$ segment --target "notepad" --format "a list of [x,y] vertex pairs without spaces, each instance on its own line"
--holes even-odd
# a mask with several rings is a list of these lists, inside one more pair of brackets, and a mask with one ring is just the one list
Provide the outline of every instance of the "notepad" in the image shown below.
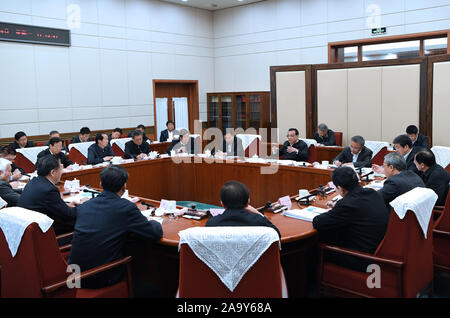
[[299,209],[287,210],[282,214],[286,216],[311,222],[316,216],[329,211],[329,210],[311,206],[310,207],[303,209]]

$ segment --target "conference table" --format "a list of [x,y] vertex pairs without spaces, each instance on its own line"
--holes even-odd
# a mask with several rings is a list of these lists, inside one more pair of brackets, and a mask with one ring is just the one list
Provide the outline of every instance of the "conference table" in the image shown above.
[[[157,207],[161,199],[181,201],[193,201],[220,206],[220,190],[224,183],[230,180],[242,181],[249,188],[251,205],[255,207],[264,206],[268,201],[275,202],[281,197],[288,195],[292,197],[301,189],[314,189],[321,185],[326,185],[331,179],[332,170],[300,166],[258,163],[241,160],[218,160],[189,156],[191,157],[161,158],[122,164],[129,174],[127,188],[130,194]],[[205,225],[207,219],[195,220],[180,217],[176,219],[164,217],[162,239],[155,244],[133,239],[128,245],[128,253],[133,256],[133,275],[158,286],[164,297],[174,297],[178,286],[179,256],[178,251],[179,231],[192,227]],[[317,236],[311,222],[305,221],[267,212],[266,216],[281,232],[281,259],[287,282],[290,297],[301,297],[306,295],[307,286],[314,277],[317,248]],[[99,174],[103,167],[64,172],[61,181],[78,179],[82,185],[88,184],[95,188],[101,188]],[[322,198],[318,197],[314,205],[323,207],[330,198]],[[264,168],[274,169],[276,173],[267,174],[261,173]],[[297,203],[293,200],[293,208],[297,208]],[[145,208],[138,202],[140,209]],[[177,162],[183,160],[187,162]]]

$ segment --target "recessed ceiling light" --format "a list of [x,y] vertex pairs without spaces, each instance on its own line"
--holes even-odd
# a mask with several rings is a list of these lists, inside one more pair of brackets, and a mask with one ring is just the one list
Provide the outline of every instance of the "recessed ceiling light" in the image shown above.
[[189,0],[182,0],[182,2],[187,2]]

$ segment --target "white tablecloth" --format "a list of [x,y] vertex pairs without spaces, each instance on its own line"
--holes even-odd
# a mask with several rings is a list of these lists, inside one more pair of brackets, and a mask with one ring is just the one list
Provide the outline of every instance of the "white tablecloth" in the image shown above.
[[179,248],[184,244],[188,244],[196,256],[217,274],[220,279],[232,293],[244,275],[270,246],[274,242],[279,241],[279,237],[275,230],[269,227],[233,227],[194,227],[179,232],[180,239]]
[[36,147],[24,148],[16,149],[16,151],[20,153],[26,158],[34,164],[36,163],[37,159],[37,155],[42,151],[48,149],[48,146],[39,146],[41,147]]
[[4,208],[0,212],[0,227],[4,235],[13,258],[16,254],[25,230],[33,222],[37,223],[40,228],[44,233],[51,227],[53,220],[44,214],[18,207]]
[[434,154],[436,159],[436,163],[440,165],[444,168],[446,168],[450,163],[450,147],[439,146],[435,146],[431,148],[431,150]]
[[417,187],[391,201],[390,204],[401,220],[404,218],[408,210],[414,212],[417,218],[418,222],[421,227],[424,234],[425,238],[427,237],[427,231],[429,222],[431,218],[433,208],[438,198],[437,194],[433,190],[426,188],[421,187]]
[[69,145],[69,153],[71,149],[74,148],[80,152],[81,154],[87,158],[88,156],[88,149],[91,145],[95,143],[95,141],[91,141],[87,142],[84,142],[72,144]]
[[388,142],[378,141],[365,141],[365,146],[371,150],[372,150],[373,154],[372,153],[372,158],[374,158],[377,153],[383,148],[385,147],[387,148],[389,147],[389,143]]

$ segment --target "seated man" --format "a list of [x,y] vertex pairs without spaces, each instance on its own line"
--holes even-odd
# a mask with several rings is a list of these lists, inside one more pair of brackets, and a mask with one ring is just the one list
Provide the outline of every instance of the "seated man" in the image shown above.
[[282,237],[277,227],[270,222],[265,216],[250,205],[250,194],[248,188],[242,183],[235,181],[228,181],[222,188],[220,192],[221,204],[225,209],[223,213],[214,217],[209,218],[205,226],[267,226],[276,230],[280,238]]
[[17,180],[21,178],[25,174],[26,174],[25,170],[15,165],[14,163],[17,153],[15,149],[9,146],[6,146],[1,149],[0,154],[0,158],[4,158],[10,161],[11,163],[11,170],[12,174],[11,176],[11,180]]
[[172,143],[169,147],[166,153],[170,155],[171,151],[174,150],[176,154],[182,153],[193,154],[197,154],[198,152],[198,148],[197,143],[194,139],[190,137],[190,134],[188,130],[184,129],[183,128],[180,132],[180,138],[172,141]]
[[317,132],[314,133],[313,138],[314,139],[316,140],[318,144],[321,144],[325,146],[332,146],[336,145],[336,142],[334,133],[330,128],[329,130],[326,124],[319,124]]
[[[103,192],[95,198],[78,207],[77,216],[70,255],[68,263],[80,266],[81,272],[116,260],[125,256],[125,245],[128,235],[132,233],[147,240],[156,241],[162,237],[162,228],[159,222],[147,220],[142,214],[135,204],[126,199],[121,198],[125,191],[128,174],[124,167],[111,165],[103,169],[100,174],[100,178]],[[80,281],[82,288],[100,288],[112,285],[121,281],[125,274],[125,267],[119,267]]]
[[91,141],[90,134],[91,132],[89,128],[87,127],[82,127],[80,130],[80,131],[79,135],[72,138],[71,143],[77,143]]
[[424,135],[420,134],[418,129],[415,125],[411,125],[406,128],[406,133],[408,136],[412,141],[412,148],[416,148],[416,152],[417,151],[421,149],[428,149],[428,144],[427,139]]
[[363,137],[358,135],[352,137],[350,146],[344,148],[340,154],[333,160],[334,165],[338,166],[345,165],[352,165],[357,168],[364,167],[371,167],[372,151],[365,146],[365,141]]
[[169,120],[169,121],[166,122],[166,127],[168,128],[162,131],[161,130],[160,138],[159,142],[164,142],[168,141],[170,142],[174,140],[178,134],[178,131],[175,130],[175,126],[174,122]]
[[110,141],[113,139],[119,139],[122,134],[122,129],[120,128],[115,128],[112,133],[108,135],[109,142]]
[[435,205],[444,206],[448,194],[450,178],[450,174],[441,166],[436,163],[434,154],[429,150],[422,150],[415,154],[414,162],[418,170],[418,171],[422,172],[421,177],[426,187],[431,189],[438,195],[438,199]]
[[59,190],[56,186],[59,182],[63,171],[63,167],[59,160],[54,155],[47,155],[39,159],[36,164],[37,172],[38,176],[30,180],[25,187],[21,195],[17,205],[20,207],[45,214],[54,220],[53,226],[56,235],[67,233],[73,231],[73,227],[75,223],[77,212],[77,203],[74,202],[69,204],[65,203],[62,198]]
[[140,130],[136,130],[132,132],[132,140],[128,141],[125,145],[125,159],[130,159],[141,160],[145,158],[150,152],[150,145],[146,142],[143,141],[143,134]]
[[[60,135],[58,131],[54,130],[49,133],[50,138],[44,145],[49,147],[50,139],[54,138],[60,138]],[[66,149],[64,141],[61,138],[62,143],[62,147],[61,150],[65,152],[68,152],[68,150]]]
[[308,151],[308,147],[305,142],[299,139],[299,131],[295,128],[289,128],[287,136],[288,139],[279,150],[277,146],[272,147],[272,151],[274,155],[278,153],[279,156],[283,156],[283,160],[307,161],[309,155]]
[[7,202],[8,207],[16,206],[19,200],[21,191],[17,190],[18,185],[17,182],[9,183],[11,175],[11,162],[3,158],[0,158],[0,196],[3,200]]
[[35,146],[33,142],[29,141],[28,142],[27,135],[22,131],[20,131],[16,133],[14,137],[15,139],[15,141],[9,145],[11,147],[16,150],[17,149],[33,147]]
[[[332,179],[337,191],[343,198],[335,203],[331,201],[327,202],[327,207],[332,208],[330,211],[320,214],[313,219],[313,226],[319,233],[319,238],[326,243],[337,246],[367,253],[373,254],[384,237],[387,227],[389,219],[389,214],[383,200],[375,190],[361,187],[356,172],[350,167],[339,167],[332,173]],[[365,272],[367,267],[372,262],[340,254],[329,254],[330,262],[336,263],[342,266]]]
[[243,157],[245,156],[245,152],[243,148],[242,140],[236,136],[234,134],[232,130],[228,130],[225,135],[223,139],[222,145],[213,153],[222,156],[224,155],[229,156],[236,156]]
[[398,135],[393,141],[393,143],[395,147],[395,151],[403,156],[406,161],[406,169],[415,172],[416,174],[420,174],[416,167],[414,163],[414,157],[417,149],[423,149],[421,148],[413,148],[411,139],[406,135]]
[[109,144],[108,136],[104,133],[98,133],[95,138],[95,143],[88,147],[88,154],[87,163],[93,165],[107,161],[111,161],[114,156],[111,146]]
[[37,160],[38,159],[47,155],[52,155],[59,159],[62,164],[63,164],[64,168],[67,168],[73,164],[73,162],[60,150],[62,150],[63,142],[59,137],[54,137],[50,139],[49,144],[49,148],[40,152],[37,156]]
[[372,165],[375,172],[385,174],[387,180],[385,180],[383,187],[378,192],[383,198],[388,209],[391,210],[389,203],[399,196],[417,187],[425,187],[425,185],[421,178],[415,173],[406,169],[406,162],[402,155],[396,152],[385,155],[383,167]]
[[[148,139],[148,138],[145,134],[145,126],[142,124],[141,124],[137,126],[136,129],[137,130],[141,132],[142,132],[143,140],[145,143]],[[128,137],[132,137],[133,131],[128,134]]]

